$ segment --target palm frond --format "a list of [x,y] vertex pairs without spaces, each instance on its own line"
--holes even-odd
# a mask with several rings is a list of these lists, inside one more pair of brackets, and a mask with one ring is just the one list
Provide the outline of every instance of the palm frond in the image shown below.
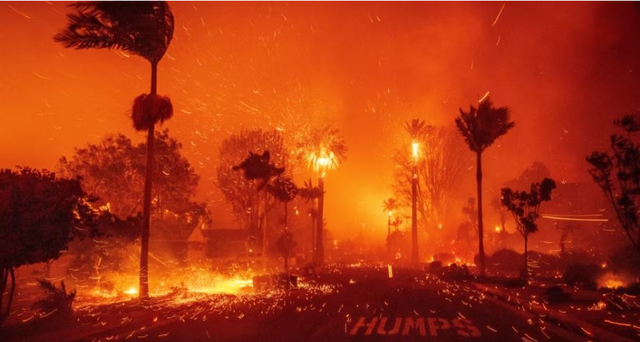
[[170,98],[161,95],[151,96],[148,94],[142,94],[134,99],[131,115],[135,129],[141,131],[149,129],[152,125],[163,122],[171,118],[173,114],[173,107]]
[[478,108],[470,106],[469,112],[465,112],[460,108],[460,116],[455,119],[456,125],[471,150],[477,152],[481,152],[485,149],[490,146],[500,137],[504,135],[515,126],[515,123],[510,121],[510,115],[508,107],[495,108],[489,97],[479,104]]
[[156,64],[164,55],[173,37],[174,25],[174,18],[169,6],[166,2],[120,2],[99,1],[95,2],[78,2],[70,5],[76,12],[68,15],[68,26],[54,36],[54,41],[61,43],[67,48],[84,49],[95,48],[120,49],[142,57]]
[[424,137],[427,133],[429,128],[424,120],[417,119],[413,119],[410,123],[406,121],[404,125],[405,129],[412,139],[419,140]]

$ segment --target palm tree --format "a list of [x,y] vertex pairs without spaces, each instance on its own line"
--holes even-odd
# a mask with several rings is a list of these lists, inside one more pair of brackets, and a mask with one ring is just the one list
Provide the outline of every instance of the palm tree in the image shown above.
[[388,214],[388,238],[391,233],[391,219],[392,213],[398,206],[397,200],[393,198],[389,198],[389,199],[383,201],[383,212],[389,213]]
[[405,124],[405,129],[411,138],[412,152],[412,230],[412,251],[411,260],[414,264],[419,262],[417,218],[417,202],[418,180],[418,173],[417,166],[419,158],[419,142],[426,134],[429,128],[423,120],[413,119],[411,123],[407,122]]
[[[290,196],[293,189],[281,182],[281,187],[288,187],[289,194],[284,190],[280,192],[274,188],[270,181],[273,177],[280,177],[284,172],[284,168],[277,168],[274,163],[270,163],[270,152],[266,149],[261,155],[250,152],[248,157],[238,165],[233,166],[231,170],[238,171],[242,170],[246,180],[259,180],[262,182],[256,187],[256,192],[260,192],[266,188],[268,193],[271,188],[272,194],[275,192],[280,196]],[[262,239],[262,247],[263,267],[267,268],[267,227],[265,223],[263,226]],[[286,210],[285,212],[285,222],[286,220]],[[290,184],[294,184],[290,181],[289,179]],[[266,216],[264,218],[266,221]]]
[[279,248],[283,255],[284,261],[284,270],[287,276],[286,288],[289,289],[290,283],[288,261],[293,247],[292,234],[288,229],[288,203],[296,197],[299,191],[298,187],[295,184],[290,178],[282,177],[278,177],[273,183],[267,185],[267,190],[271,195],[284,204],[284,221],[283,219],[284,230],[279,240],[278,244]]
[[482,168],[481,159],[483,151],[494,143],[496,139],[504,135],[515,126],[515,123],[510,121],[509,109],[506,107],[495,108],[489,98],[487,98],[479,104],[478,108],[471,106],[469,112],[465,112],[460,108],[460,117],[454,119],[457,127],[464,138],[471,151],[475,152],[477,164],[476,170],[477,194],[478,229],[479,245],[480,273],[483,277],[485,273],[485,258],[483,240],[482,188]]
[[317,212],[316,263],[324,263],[323,233],[324,217],[323,219],[324,197],[324,179],[326,171],[334,169],[343,161],[346,159],[347,147],[343,137],[340,131],[329,126],[311,130],[298,144],[299,152],[306,159],[308,164],[318,175],[318,182],[319,194]]
[[315,244],[314,238],[315,236],[315,230],[316,224],[315,224],[318,212],[316,207],[315,202],[320,196],[320,190],[318,187],[314,187],[313,184],[312,179],[308,179],[310,180],[304,182],[304,187],[299,189],[299,194],[301,197],[306,199],[306,202],[311,202],[311,207],[308,211],[308,214],[311,218],[311,258],[314,263],[316,261]]
[[151,63],[151,89],[149,94],[142,94],[135,99],[132,110],[132,117],[134,128],[140,131],[147,131],[147,159],[143,211],[143,221],[141,246],[139,295],[142,300],[148,298],[148,259],[152,179],[154,159],[154,134],[155,124],[168,120],[173,115],[173,107],[169,98],[157,94],[157,65],[163,57],[173,37],[174,25],[174,17],[167,2],[114,2],[100,1],[98,2],[77,2],[70,6],[77,11],[68,15],[68,27],[54,36],[54,40],[68,48],[83,49],[119,49],[144,58]]

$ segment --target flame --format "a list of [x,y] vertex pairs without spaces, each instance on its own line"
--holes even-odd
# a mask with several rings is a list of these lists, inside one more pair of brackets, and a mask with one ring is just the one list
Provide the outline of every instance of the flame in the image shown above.
[[611,272],[607,272],[604,276],[599,279],[598,282],[599,287],[602,287],[610,289],[614,289],[621,288],[626,286],[626,282],[622,277],[615,275]]
[[499,233],[501,229],[500,228],[499,226],[495,226],[495,231]]
[[[196,300],[197,294],[219,294],[242,295],[250,293],[253,288],[253,277],[249,270],[241,275],[227,276],[199,267],[193,267],[186,269],[182,269],[150,278],[150,296],[154,297],[166,295],[176,291],[182,294],[183,300]],[[99,284],[87,291],[81,291],[78,297],[80,305],[88,305],[109,303],[129,300],[138,296],[139,292],[137,286],[130,286],[138,281],[138,275],[130,272],[106,272],[101,275],[101,279]]]
[[136,295],[138,292],[138,290],[134,287],[133,286],[128,289],[129,290],[124,291],[124,293],[131,295]]
[[419,157],[419,143],[414,141],[413,143],[412,141],[412,157],[415,162]]
[[307,158],[308,163],[313,167],[314,171],[321,173],[321,177],[324,177],[326,171],[336,169],[338,165],[338,161],[335,157],[334,152],[327,152],[323,147],[319,153],[313,152],[308,155]]

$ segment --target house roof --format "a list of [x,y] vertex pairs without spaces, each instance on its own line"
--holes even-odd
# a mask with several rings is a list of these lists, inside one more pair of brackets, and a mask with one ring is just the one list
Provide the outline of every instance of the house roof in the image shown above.
[[206,242],[205,237],[203,233],[203,230],[198,227],[195,227],[191,234],[189,236],[187,240],[189,242]]

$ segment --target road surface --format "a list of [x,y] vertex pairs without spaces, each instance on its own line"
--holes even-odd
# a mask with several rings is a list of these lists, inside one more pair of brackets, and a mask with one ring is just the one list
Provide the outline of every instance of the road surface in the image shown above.
[[121,328],[90,335],[82,339],[130,338],[134,340],[227,341],[325,341],[329,342],[344,341],[551,341],[582,340],[573,335],[500,302],[486,297],[463,282],[445,282],[433,277],[410,270],[395,270],[394,278],[389,279],[387,269],[349,269],[333,269],[330,274],[322,276],[320,282],[332,288],[328,293],[312,294],[295,292],[289,297],[263,299],[230,308],[211,304],[206,301],[192,303],[179,308],[165,309],[160,308],[154,316],[156,320],[144,325],[143,329],[126,330]]
[[195,298],[191,293],[164,299],[155,299],[153,303],[143,307],[133,301],[101,306],[79,308],[71,321],[47,326],[36,322],[21,324],[3,332],[7,341],[271,341],[275,342],[302,341],[322,342],[353,341],[373,342],[382,341],[586,341],[579,337],[500,301],[487,297],[465,282],[447,282],[414,270],[394,270],[394,277],[390,279],[386,268],[359,267],[355,268],[333,268],[322,274],[318,282],[304,282],[309,285],[288,295],[281,293],[242,296],[222,295],[203,295]]

